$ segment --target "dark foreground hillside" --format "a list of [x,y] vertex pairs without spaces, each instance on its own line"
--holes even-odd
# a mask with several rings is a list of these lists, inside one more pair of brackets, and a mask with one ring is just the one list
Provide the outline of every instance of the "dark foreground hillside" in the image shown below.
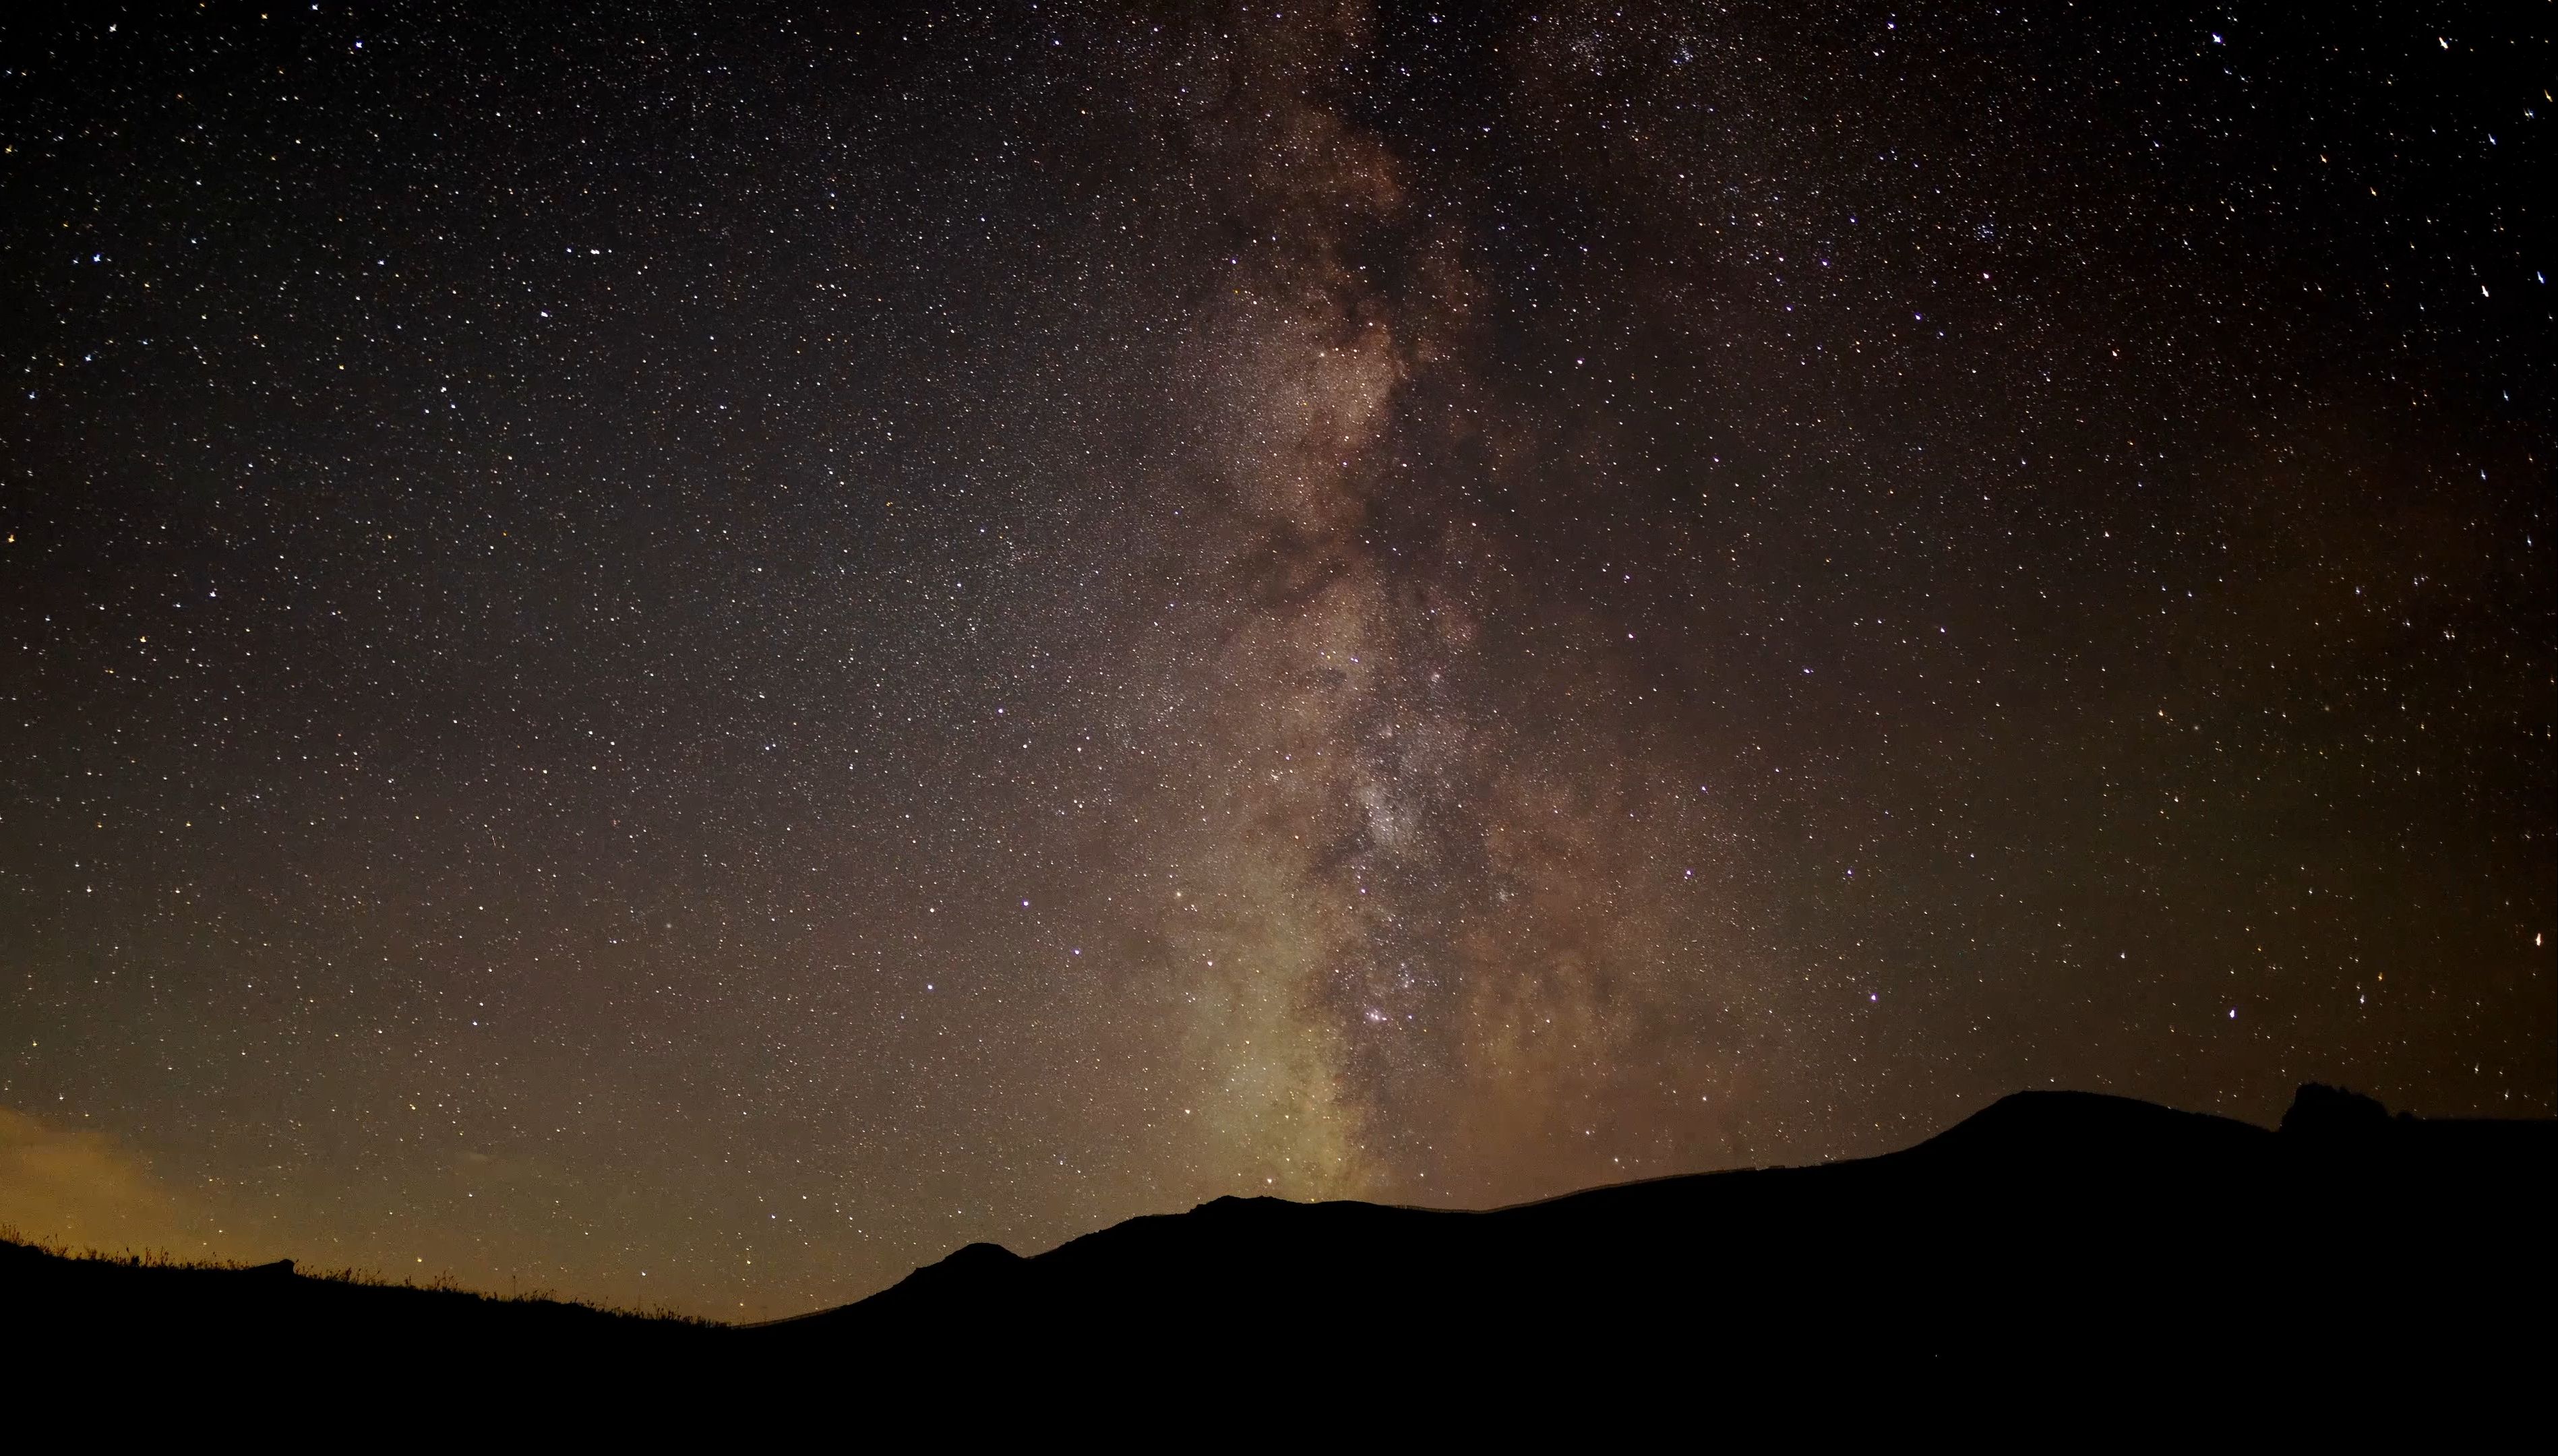
[[921,1342],[996,1366],[1089,1352],[1254,1351],[1283,1359],[1347,1360],[1384,1372],[1503,1372],[1529,1383],[1564,1369],[1653,1391],[1810,1382],[1848,1398],[1859,1387],[1998,1376],[2097,1383],[2140,1370],[2250,1383],[2346,1378],[2383,1383],[2428,1371],[2484,1381],[2546,1380],[2550,1192],[2558,1123],[2392,1119],[2368,1100],[2311,1088],[2279,1130],[2078,1092],[2016,1094],[1914,1149],[1865,1161],[1663,1179],[1484,1214],[1225,1199],[1179,1216],[1134,1220],[1030,1259],[975,1245],[859,1304],[745,1334],[778,1349]]
[[306,1279],[286,1271],[138,1268],[0,1245],[0,1314],[14,1335],[80,1365],[303,1378],[336,1390],[436,1388],[490,1408],[544,1401],[748,1414],[855,1403],[882,1418],[931,1408],[970,1419],[1113,1405],[1317,1399],[1339,1410],[1463,1398],[1470,1412],[1573,1406],[1845,1414],[1920,1391],[2017,1401],[2242,1398],[2267,1403],[2448,1399],[2462,1412],[2536,1405],[2550,1366],[2550,1192],[2558,1123],[2392,1119],[2367,1100],[2307,1088],[2280,1132],[2108,1096],[2019,1093],[1911,1150],[1852,1163],[1668,1178],[1484,1214],[1225,1198],[1184,1214],[1134,1220],[1031,1258],[975,1244],[858,1304],[747,1329],[641,1319],[574,1306]]

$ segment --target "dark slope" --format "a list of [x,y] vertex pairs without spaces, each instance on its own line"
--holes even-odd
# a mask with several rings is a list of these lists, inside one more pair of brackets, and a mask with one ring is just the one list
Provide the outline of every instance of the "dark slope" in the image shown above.
[[684,1319],[652,1318],[553,1300],[496,1298],[457,1289],[361,1282],[298,1274],[290,1261],[244,1268],[175,1265],[90,1257],[67,1257],[29,1245],[0,1240],[0,1319],[15,1344],[69,1361],[110,1360],[129,1369],[271,1360],[288,1369],[331,1358],[380,1362],[387,1370],[450,1362],[458,1352],[495,1365],[569,1352],[612,1360],[642,1352],[698,1353],[735,1334],[728,1327]]
[[1133,1401],[1237,1400],[1322,1378],[1332,1402],[1373,1406],[1435,1390],[1546,1406],[1602,1397],[1654,1406],[1698,1397],[1873,1402],[1916,1392],[2203,1391],[2318,1392],[2327,1400],[2457,1387],[2473,1404],[2538,1388],[2550,1350],[2548,1214],[2558,1123],[2390,1119],[2367,1100],[2307,1091],[2280,1132],[2113,1097],[2052,1092],[2013,1095],[1916,1148],[1854,1163],[1667,1178],[1483,1213],[1227,1198],[1180,1215],[1135,1219],[1031,1258],[972,1244],[869,1300],[747,1330],[644,1320],[571,1306],[307,1279],[282,1270],[183,1270],[72,1260],[0,1244],[0,1314],[19,1343],[71,1368],[198,1372],[228,1382],[284,1375],[347,1399],[431,1382],[492,1409],[564,1402],[661,1413],[902,1409],[920,1399],[977,1415]]
[[1069,1363],[1297,1356],[1350,1342],[1391,1347],[1398,1369],[1537,1370],[1563,1364],[1782,1377],[1853,1369],[1879,1381],[1974,1367],[2087,1377],[2161,1365],[2263,1376],[2328,1372],[2338,1361],[2507,1372],[2549,1347],[2506,1334],[2541,1308],[2551,1287],[2545,1224],[2558,1124],[2447,1123],[2313,1111],[2285,1132],[2089,1093],[2014,1095],[1912,1150],[1853,1163],[1666,1178],[1483,1214],[1224,1198],[1184,1215],[1133,1220],[1027,1260],[978,1244],[862,1303],[747,1333],[776,1354],[857,1350],[1001,1367]]

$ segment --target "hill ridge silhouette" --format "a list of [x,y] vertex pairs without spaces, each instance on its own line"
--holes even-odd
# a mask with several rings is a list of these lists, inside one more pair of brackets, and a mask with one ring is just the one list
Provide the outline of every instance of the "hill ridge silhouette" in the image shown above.
[[1913,1146],[1866,1159],[1640,1179],[1484,1211],[1223,1195],[1186,1211],[1133,1218],[1027,1257],[990,1242],[969,1243],[861,1301],[755,1326],[652,1320],[576,1306],[333,1283],[275,1264],[252,1269],[146,1268],[0,1244],[0,1290],[16,1322],[134,1348],[264,1350],[324,1370],[362,1358],[446,1369],[459,1358],[622,1381],[642,1374],[902,1383],[959,1381],[1072,1390],[1140,1369],[1231,1372],[1359,1341],[1392,1340],[1404,1365],[1449,1377],[1714,1379],[1791,1384],[1843,1368],[1903,1385],[1964,1371],[2103,1383],[2190,1368],[2245,1372],[2250,1380],[2333,1381],[2346,1365],[2519,1382],[2546,1362],[2551,1263],[2545,1231],[2558,1122],[2394,1118],[2332,1089],[2305,1089],[2279,1130],[2107,1094],[2046,1091],[2012,1093]]

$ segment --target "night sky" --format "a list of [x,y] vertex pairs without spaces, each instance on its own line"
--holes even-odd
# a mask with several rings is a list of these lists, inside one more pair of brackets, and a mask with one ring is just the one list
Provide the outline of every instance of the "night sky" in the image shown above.
[[1118,1220],[1241,1192],[1484,1207],[1634,1177],[1884,1152],[2026,1086],[2110,1091],[2271,1123],[2303,1080],[2340,1082],[2425,1114],[2550,1114],[2558,1094],[2558,641],[2551,547],[2558,357],[2550,5],[1517,5],[469,6],[10,6],[0,34],[0,1219],[28,1234],[764,1317],[855,1299],[976,1238],[1030,1252]]

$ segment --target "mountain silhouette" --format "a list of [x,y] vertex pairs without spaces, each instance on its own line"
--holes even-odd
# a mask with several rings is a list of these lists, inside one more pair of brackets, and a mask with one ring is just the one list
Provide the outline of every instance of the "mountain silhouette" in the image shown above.
[[1918,1146],[1882,1157],[1812,1167],[1725,1172],[1628,1184],[1487,1213],[1223,1198],[1182,1215],[1136,1219],[1027,1259],[975,1244],[867,1301],[745,1333],[780,1349],[958,1347],[989,1363],[1058,1359],[1079,1348],[1180,1355],[1187,1339],[1268,1354],[1365,1338],[1415,1344],[1433,1365],[1603,1365],[1622,1370],[1675,1362],[1783,1379],[1810,1367],[1895,1373],[1974,1366],[2076,1376],[2167,1362],[2259,1375],[2330,1363],[2340,1348],[2392,1368],[2520,1369],[2526,1346],[2511,1338],[2549,1291],[2546,1215],[2558,1123],[2423,1121],[2344,1113],[2327,1089],[2306,1089],[2285,1132],[2107,1095],[2043,1092],[2014,1094]]
[[1337,1402],[1461,1387],[1534,1405],[1601,1397],[1647,1406],[1784,1395],[1873,1410],[1917,1392],[2001,1389],[2008,1401],[2147,1390],[2376,1400],[2391,1391],[2460,1388],[2468,1411],[2538,1388],[2548,1367],[2550,1176],[2558,1122],[2393,1118],[2367,1097],[2305,1087],[2280,1131],[2108,1095],[2019,1092],[1903,1152],[1834,1164],[1667,1177],[1483,1213],[1224,1197],[1182,1214],[1133,1219],[1033,1256],[973,1243],[859,1303],[750,1328],[640,1318],[580,1306],[306,1278],[286,1263],[251,1269],[146,1267],[0,1244],[0,1299],[10,1325],[140,1364],[251,1362],[304,1372],[442,1380],[467,1367],[479,1399],[532,1400],[602,1383],[666,1402],[716,1403],[745,1386],[766,1406],[908,1400],[963,1388],[979,1399],[1102,1399],[1150,1382],[1154,1399],[1232,1399],[1321,1377]]

